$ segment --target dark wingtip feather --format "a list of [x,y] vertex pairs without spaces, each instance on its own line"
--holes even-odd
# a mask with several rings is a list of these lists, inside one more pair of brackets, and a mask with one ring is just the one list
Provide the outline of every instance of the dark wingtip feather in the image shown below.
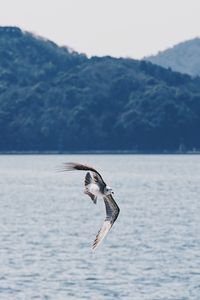
[[63,163],[61,168],[60,168],[55,171],[60,172],[71,171],[76,170],[76,164],[74,163]]

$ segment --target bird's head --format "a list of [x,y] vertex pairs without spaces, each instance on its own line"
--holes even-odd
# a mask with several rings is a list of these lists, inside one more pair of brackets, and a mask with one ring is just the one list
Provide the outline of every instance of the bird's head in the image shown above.
[[114,193],[111,187],[107,186],[105,187],[105,191],[104,191],[106,195],[114,194]]

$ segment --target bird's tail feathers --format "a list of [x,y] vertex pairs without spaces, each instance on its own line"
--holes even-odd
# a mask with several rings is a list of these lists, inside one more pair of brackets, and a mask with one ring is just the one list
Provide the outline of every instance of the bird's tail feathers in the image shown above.
[[87,172],[85,178],[85,183],[84,181],[85,186],[87,186],[92,183],[93,179],[92,181],[92,177],[90,173],[91,172]]

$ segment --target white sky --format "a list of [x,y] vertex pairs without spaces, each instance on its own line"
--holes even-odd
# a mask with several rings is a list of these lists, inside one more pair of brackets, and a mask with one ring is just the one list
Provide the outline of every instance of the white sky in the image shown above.
[[55,0],[0,0],[0,26],[18,26],[25,30],[30,31],[36,34],[47,38],[59,44],[68,46],[79,52],[85,53],[88,55],[107,55],[137,58],[141,58],[148,55],[155,54],[159,51],[172,46],[178,43],[195,37],[200,36],[200,0]]

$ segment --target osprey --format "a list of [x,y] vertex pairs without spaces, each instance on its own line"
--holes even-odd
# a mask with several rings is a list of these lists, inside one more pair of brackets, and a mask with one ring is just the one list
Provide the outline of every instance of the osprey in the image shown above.
[[84,185],[85,185],[84,193],[88,195],[90,197],[94,204],[96,204],[98,196],[102,196],[105,204],[106,212],[106,217],[103,224],[96,237],[93,243],[92,248],[92,249],[96,249],[100,244],[107,234],[116,220],[119,214],[120,210],[118,206],[113,198],[112,194],[114,194],[111,187],[108,186],[104,181],[102,177],[99,172],[92,167],[85,165],[77,163],[66,163],[65,162],[63,171],[78,170],[89,171],[91,171],[86,173]]

